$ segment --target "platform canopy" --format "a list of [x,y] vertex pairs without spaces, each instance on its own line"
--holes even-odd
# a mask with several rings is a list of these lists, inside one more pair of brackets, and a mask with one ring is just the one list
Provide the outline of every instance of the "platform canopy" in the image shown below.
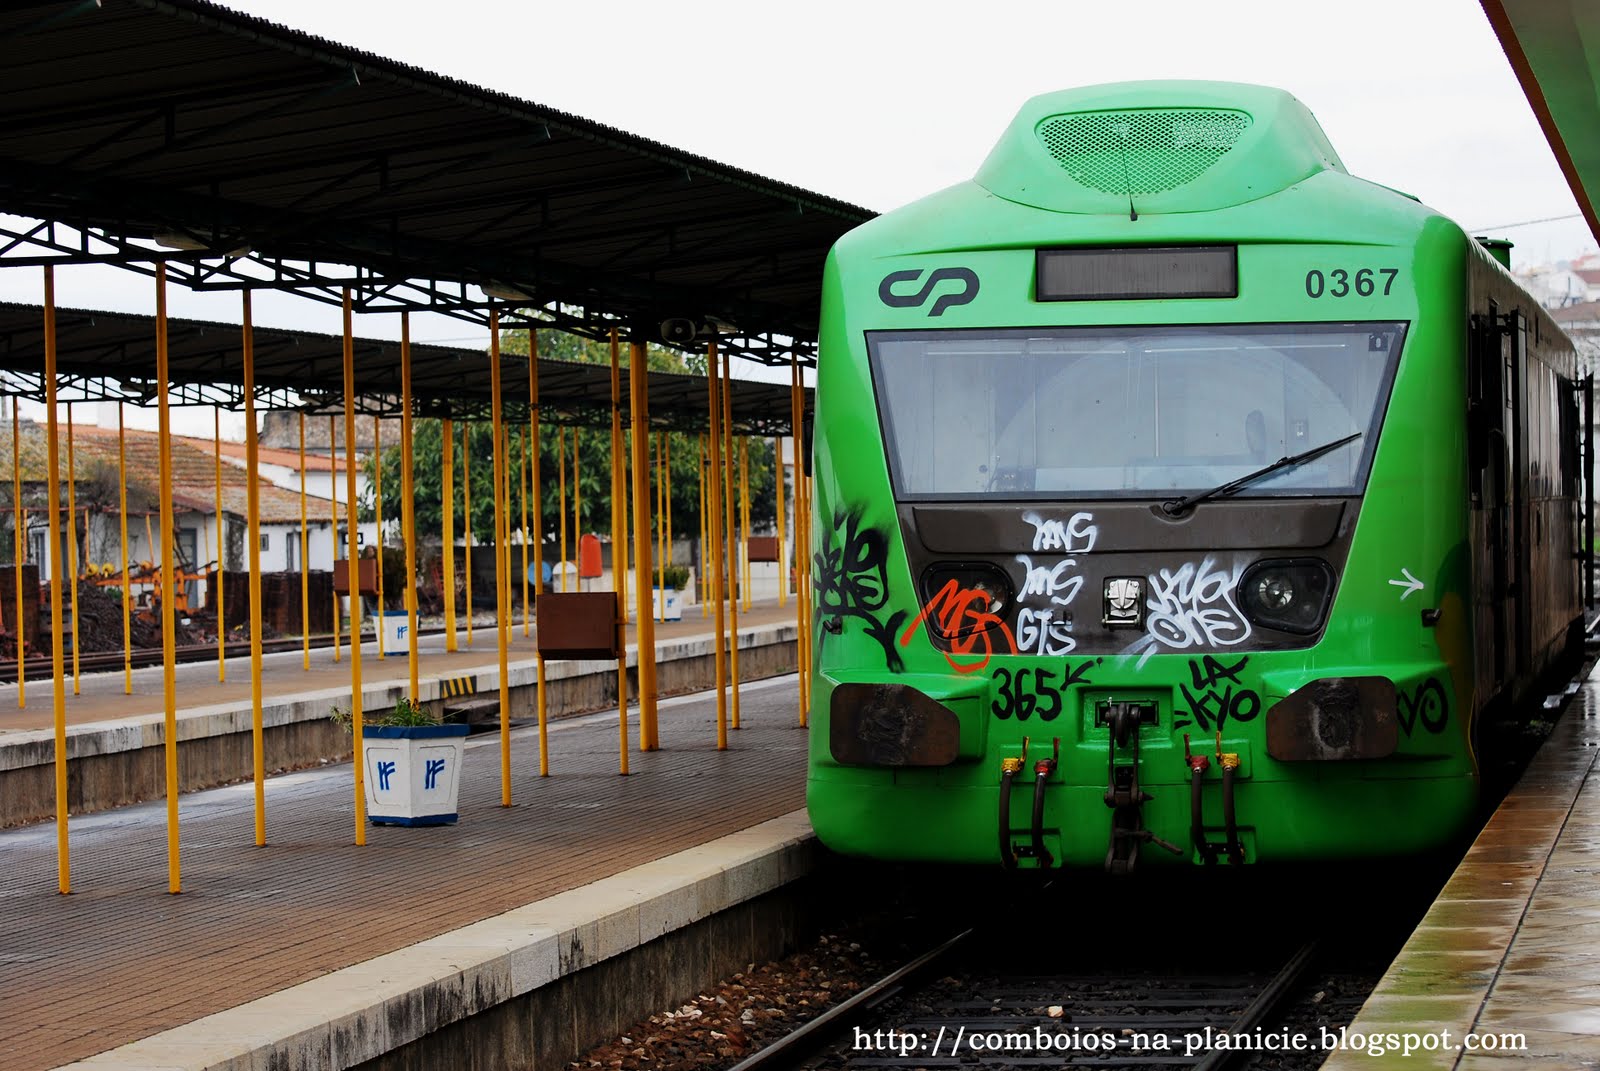
[[[118,401],[139,405],[153,404],[156,366],[154,317],[105,311],[57,308],[58,393],[62,401]],[[342,413],[342,393],[321,397],[304,386],[309,382],[341,381],[343,337],[317,332],[256,327],[253,332],[259,405],[318,414]],[[174,403],[242,408],[240,326],[172,317],[168,322],[169,371]],[[483,350],[417,343],[411,345],[416,415],[467,419],[490,419],[489,357]],[[610,427],[610,366],[541,358],[538,366],[541,418],[553,424]],[[43,393],[43,310],[38,306],[0,302],[0,394],[38,399]],[[400,415],[400,342],[356,337],[353,351],[363,387],[355,408],[365,415]],[[702,376],[651,371],[647,388],[652,428],[697,432],[706,428],[706,383]],[[730,395],[734,434],[788,435],[792,424],[790,385],[734,378]],[[528,369],[525,356],[502,354],[503,413],[514,419],[527,419]],[[621,376],[622,406],[629,405],[628,375]],[[810,411],[809,388],[802,404]]]
[[1592,232],[1600,242],[1600,218],[1595,211],[1600,199],[1600,4],[1586,0],[1482,0],[1482,5],[1527,96]]
[[714,335],[724,351],[784,365],[795,351],[808,361],[816,338],[822,261],[834,240],[872,212],[546,107],[398,63],[198,0],[24,0],[0,8],[0,37],[8,46],[0,72],[0,209],[28,222],[0,221],[0,265],[110,263],[148,272],[159,256],[177,282],[202,290],[272,287],[336,303],[348,286],[359,312],[429,309],[484,323],[488,306],[596,338],[618,325],[636,339],[661,342],[664,323],[682,349],[699,349]]

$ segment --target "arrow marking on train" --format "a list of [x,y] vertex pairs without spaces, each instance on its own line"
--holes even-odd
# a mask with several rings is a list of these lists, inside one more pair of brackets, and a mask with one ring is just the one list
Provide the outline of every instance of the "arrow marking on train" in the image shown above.
[[1394,579],[1387,581],[1391,585],[1406,588],[1401,597],[1402,602],[1411,594],[1424,588],[1424,583],[1413,576],[1408,569],[1402,568],[1403,579]]

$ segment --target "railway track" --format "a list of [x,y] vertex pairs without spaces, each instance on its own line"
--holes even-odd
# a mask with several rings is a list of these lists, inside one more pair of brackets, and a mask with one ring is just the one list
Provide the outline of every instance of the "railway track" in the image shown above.
[[[1246,971],[1173,969],[1042,974],[998,972],[987,948],[972,956],[972,929],[940,943],[822,1015],[737,1064],[731,1071],[773,1071],[806,1067],[898,1069],[958,1067],[1011,1068],[1056,1067],[1081,1060],[1108,1067],[1162,1066],[1217,1071],[1259,1051],[1271,1037],[1280,1051],[1293,1049],[1294,1031],[1271,1032],[1266,1027],[1291,998],[1318,951],[1315,941],[1300,945],[1274,968]],[[967,953],[968,964],[954,964]]]
[[[87,652],[79,655],[79,668],[81,673],[113,672],[124,668],[124,653],[120,650],[101,652]],[[180,663],[215,661],[217,657],[217,643],[178,646],[175,650],[175,660]],[[52,657],[47,655],[24,658],[24,668],[28,680],[33,681],[49,678],[53,672]],[[162,664],[163,653],[160,648],[134,648],[131,653],[131,664],[134,669]],[[302,650],[303,638],[296,636],[262,641],[263,654]],[[228,641],[224,647],[226,658],[248,657],[251,644],[246,641]],[[15,683],[17,677],[15,659],[0,660],[0,684]],[[334,641],[332,634],[311,637],[311,649],[320,649],[332,646]],[[418,629],[418,637],[442,634],[445,630],[441,626]],[[363,633],[363,644],[376,642],[371,633]],[[68,651],[65,656],[66,671],[71,673],[71,655]],[[342,634],[339,641],[348,646],[348,634]]]

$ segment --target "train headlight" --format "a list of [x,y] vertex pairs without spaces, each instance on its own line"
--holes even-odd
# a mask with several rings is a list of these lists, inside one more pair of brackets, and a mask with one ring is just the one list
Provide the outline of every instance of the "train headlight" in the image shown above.
[[1243,575],[1238,589],[1243,613],[1256,625],[1298,634],[1314,634],[1322,625],[1330,603],[1334,585],[1333,571],[1327,563],[1316,559],[1263,560],[1250,566]]
[[[922,573],[921,584],[924,604],[936,597],[953,582],[957,586],[946,596],[953,595],[959,598],[969,592],[979,592],[985,605],[972,605],[971,610],[986,616],[999,617],[1008,609],[1015,594],[1015,589],[1009,576],[997,565],[985,562],[935,562]],[[929,615],[928,628],[946,638],[953,638],[973,629],[972,622],[964,619],[969,615],[961,615],[963,622],[947,634],[937,624],[934,617]]]

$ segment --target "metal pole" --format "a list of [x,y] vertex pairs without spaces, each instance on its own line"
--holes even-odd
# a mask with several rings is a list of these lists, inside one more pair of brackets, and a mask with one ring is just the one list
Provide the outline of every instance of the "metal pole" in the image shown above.
[[[669,565],[673,547],[671,481],[671,432],[664,432],[662,440],[664,449],[664,475],[665,485],[663,493],[663,503],[662,516],[665,528],[663,556]],[[665,600],[663,596],[663,618],[665,614]]]
[[655,615],[661,622],[665,623],[666,601],[665,591],[666,543],[664,496],[665,483],[664,468],[665,439],[667,432],[657,433],[655,440],[655,507],[654,528],[657,549],[656,560],[657,586],[661,592],[656,604]]
[[[54,761],[58,855],[58,889],[61,894],[71,894],[68,824],[68,792],[64,673],[62,646],[62,587],[65,582],[60,540],[59,477],[59,448],[57,438],[56,363],[56,329],[53,267],[47,264],[44,268],[44,326],[47,423],[47,502],[51,588],[53,699],[55,739]],[[158,289],[158,355],[164,368],[165,340],[164,297]],[[174,744],[175,733],[169,718],[167,739],[169,751]],[[158,280],[164,281],[164,265],[158,264]]]
[[572,461],[573,515],[573,540],[581,550],[581,540],[583,532],[581,514],[581,480],[580,457],[580,429],[574,425],[572,429]]
[[751,580],[752,572],[749,550],[750,530],[750,511],[749,488],[748,435],[739,439],[740,495],[740,531],[742,536],[740,544],[740,555],[742,563],[743,587],[743,608],[748,612],[752,606]]
[[473,644],[473,590],[472,549],[473,543],[471,510],[470,447],[471,423],[464,420],[462,442],[462,472],[463,496],[465,596],[466,622],[466,640],[469,647]]
[[508,460],[505,453],[500,356],[500,336],[498,308],[490,308],[490,373],[493,445],[492,450],[494,489],[496,627],[498,650],[502,799],[502,806],[511,807],[510,697],[508,652],[510,621],[509,557],[508,546],[509,521],[506,500]]
[[566,498],[565,429],[557,427],[559,489],[558,494],[558,519],[561,566],[560,587],[561,592],[567,592],[567,575],[566,564],[568,557],[566,518]]
[[780,609],[786,606],[788,583],[788,555],[785,510],[784,506],[785,488],[785,469],[781,447],[781,437],[775,437],[773,441],[774,449],[774,466],[776,501],[776,529],[779,559],[778,600]]
[[[544,592],[542,569],[543,523],[540,471],[542,456],[540,433],[540,410],[539,405],[537,331],[530,327],[529,336],[530,444],[532,452],[531,477],[534,522],[533,535],[536,547],[534,588],[536,596]],[[547,724],[547,714],[542,655],[535,654],[538,673],[537,692],[537,706],[539,737],[540,775],[549,775]]]
[[630,416],[633,429],[632,446],[633,481],[633,527],[636,556],[637,656],[640,709],[640,749],[645,752],[659,748],[655,672],[654,616],[650,602],[652,591],[646,585],[652,571],[651,507],[650,496],[648,375],[645,343],[635,341],[630,344]]
[[[218,661],[218,683],[224,683],[226,679],[225,662],[226,655],[225,646],[227,632],[225,620],[224,603],[224,538],[225,516],[222,495],[221,445],[220,432],[220,408],[214,407],[214,454],[216,551],[216,601],[214,606],[217,631]],[[251,464],[250,469],[252,483],[254,479],[254,468]]]
[[[623,580],[626,562],[625,504],[623,500],[623,461],[621,445],[620,370],[619,337],[617,329],[613,327],[610,332],[611,412],[611,470],[610,501],[613,575],[615,593],[618,636],[625,636],[627,613]],[[619,646],[617,666],[620,744],[619,754],[620,774],[628,774],[628,687],[625,642]]]
[[377,558],[376,567],[376,578],[378,613],[376,636],[378,660],[385,660],[386,644],[383,625],[386,606],[384,583],[384,555],[382,501],[382,483],[383,453],[381,443],[381,418],[374,418],[374,494],[376,535],[375,540]]
[[358,846],[365,844],[364,751],[361,643],[358,525],[356,508],[357,494],[357,476],[355,458],[356,427],[354,409],[355,380],[354,369],[351,294],[346,287],[343,292],[343,381],[346,460],[346,487],[347,551],[349,560],[351,681],[351,721],[354,739],[354,764],[355,841]]
[[79,573],[77,535],[77,516],[75,494],[75,459],[72,403],[66,403],[67,422],[67,442],[68,478],[67,482],[68,514],[68,573],[72,612],[72,665],[73,693],[76,697],[80,692],[79,611],[78,583]]
[[[331,569],[336,568],[339,549],[338,526],[336,427],[336,417],[329,415],[329,437],[331,534]],[[336,591],[333,595],[333,618],[334,662],[340,661],[340,652],[342,609],[339,596]],[[349,451],[347,442],[346,447],[346,463],[349,464]]]
[[796,574],[797,616],[797,665],[799,690],[799,723],[803,728],[808,722],[808,708],[805,695],[809,648],[807,634],[808,617],[806,608],[805,571],[808,552],[807,534],[804,524],[804,479],[801,453],[803,396],[797,355],[791,355],[791,433],[794,479],[794,558]]
[[[253,325],[250,289],[242,290],[242,344],[245,441],[246,449],[248,590],[250,625],[250,665],[255,807],[255,842],[258,847],[266,845],[265,800],[265,765],[262,672],[262,621],[263,607],[261,583],[260,536],[259,452],[254,389]],[[219,553],[219,620],[221,613],[221,558]]]
[[525,428],[518,436],[521,446],[519,457],[518,495],[521,509],[521,546],[522,614],[524,638],[531,636],[531,620],[528,571],[529,522],[528,517],[528,464],[531,445],[531,432]]
[[719,476],[721,429],[719,394],[720,379],[716,346],[713,341],[708,344],[707,363],[709,429],[709,464],[705,481],[711,492],[710,513],[703,514],[712,545],[710,559],[712,597],[715,602],[715,620],[714,661],[717,696],[717,746],[719,750],[727,749],[727,699],[725,691],[725,646],[723,588],[723,547],[720,515],[722,511]]
[[697,444],[697,465],[698,487],[697,510],[699,517],[699,567],[701,594],[700,602],[703,620],[708,615],[711,599],[711,593],[709,566],[709,533],[707,522],[707,434],[700,434]]
[[529,448],[531,452],[530,469],[531,496],[533,505],[533,526],[529,532],[534,545],[533,581],[535,597],[544,591],[542,554],[543,548],[543,525],[541,475],[542,452],[538,382],[537,331],[529,328],[530,410]]
[[[130,567],[128,546],[126,461],[124,408],[122,403],[118,402],[119,492],[122,604],[123,614],[124,662],[125,694],[132,695],[131,666],[131,585],[129,577]],[[19,665],[19,689],[21,679]]]
[[299,471],[300,479],[301,545],[300,562],[302,597],[303,670],[310,671],[310,655],[309,630],[310,626],[309,595],[309,544],[306,479],[305,428],[305,414],[303,410],[299,414]]
[[[723,362],[723,382],[722,407],[725,463],[722,467],[725,519],[728,536],[727,567],[734,586],[739,586],[739,542],[737,529],[735,525],[734,476],[735,459],[732,430],[731,395],[731,356]],[[740,680],[738,623],[739,603],[739,591],[730,589],[728,598],[730,613],[731,712],[730,725],[735,730],[740,729]]]
[[413,472],[414,465],[411,366],[408,311],[401,312],[402,444],[402,519],[406,577],[405,600],[408,624],[408,654],[409,696],[415,703],[419,698],[418,611],[415,549],[417,540],[415,522]]
[[445,622],[446,651],[451,652],[458,650],[455,593],[454,526],[454,490],[453,425],[451,419],[443,418],[441,426],[442,460],[442,528],[443,546],[442,579]]
[[[25,617],[23,603],[24,592],[23,571],[27,556],[27,548],[20,462],[20,419],[17,404],[18,399],[12,399],[13,462],[14,485],[13,492],[13,519],[15,543],[15,559],[16,619],[18,626],[16,645],[18,692],[18,708],[25,709],[26,682],[25,667],[25,631],[22,626]],[[124,548],[126,547],[125,494],[124,489]],[[126,592],[126,553],[124,549],[124,589]],[[121,409],[119,402],[119,439],[120,443]],[[128,688],[131,695],[131,675]],[[125,626],[125,648],[127,632]]]
[[168,830],[169,893],[181,893],[178,796],[180,788],[178,773],[175,666],[175,583],[173,566],[175,529],[172,487],[171,433],[169,404],[168,331],[166,308],[166,272],[164,262],[157,262],[157,363],[161,552],[161,612],[163,636],[163,675],[164,681],[166,784]]

